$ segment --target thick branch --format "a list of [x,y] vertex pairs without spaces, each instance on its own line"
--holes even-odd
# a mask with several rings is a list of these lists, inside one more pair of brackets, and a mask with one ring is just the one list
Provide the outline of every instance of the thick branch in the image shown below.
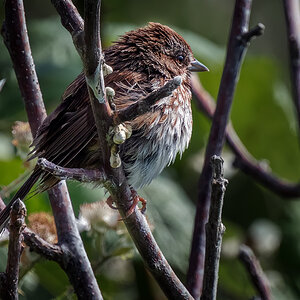
[[[59,243],[63,245],[69,255],[64,255],[62,267],[64,268],[70,280],[79,299],[84,299],[88,296],[91,299],[102,299],[100,291],[89,262],[77,229],[74,214],[65,181],[61,183],[48,192],[56,224]],[[23,3],[22,0],[13,0],[11,1],[6,1],[5,36],[6,43],[12,59],[19,84],[24,99],[30,125],[33,131],[33,137],[37,129],[41,124],[46,115],[37,77],[35,71],[26,29]],[[59,7],[63,7],[74,8],[71,2],[62,0]],[[80,24],[80,22],[72,22],[68,19],[69,28],[75,28],[74,24]],[[78,15],[66,12],[66,15],[71,18]]]
[[217,102],[216,111],[213,118],[208,144],[206,149],[204,165],[202,171],[199,182],[199,191],[195,223],[188,274],[188,287],[192,294],[196,299],[200,297],[202,282],[205,247],[205,224],[207,220],[210,201],[210,183],[212,176],[212,171],[209,163],[210,159],[213,155],[220,155],[224,144],[226,127],[229,117],[231,106],[241,64],[249,43],[243,43],[242,38],[248,30],[252,0],[237,0],[235,6],[230,35],[228,44],[227,53],[224,69],[220,85]]
[[[238,168],[267,188],[281,196],[292,199],[300,196],[300,184],[291,183],[277,177],[273,174],[251,155],[241,141],[234,129],[231,123],[229,123],[226,129],[226,139],[229,146],[235,155],[234,166]],[[197,106],[208,118],[212,119],[215,109],[215,102],[212,97],[201,85],[198,77],[194,76],[192,78],[192,91]]]
[[101,169],[93,170],[78,168],[66,168],[56,165],[53,163],[44,158],[40,158],[37,163],[41,168],[42,169],[50,173],[57,178],[61,180],[76,180],[80,182],[96,182],[103,183],[108,180],[107,179],[106,175],[103,171],[99,170]]
[[10,217],[10,222],[9,231],[10,229],[8,252],[8,256],[6,272],[3,274],[1,274],[1,297],[4,299],[18,299],[18,286],[19,270],[20,258],[21,252],[23,248],[22,245],[23,237],[22,232],[25,227],[25,221],[26,209],[24,204],[21,200],[17,199],[14,203],[11,210]]
[[271,300],[271,296],[270,289],[268,282],[264,274],[259,262],[255,256],[253,252],[248,246],[244,245],[243,244],[240,248],[239,254],[239,258],[244,265],[247,270],[252,282],[256,289],[262,300]]
[[181,85],[182,79],[180,76],[176,76],[176,77],[166,83],[165,85],[149,94],[145,97],[141,99],[133,104],[117,112],[116,119],[115,123],[118,124],[123,122],[132,120],[138,116],[143,114],[147,112],[152,108],[150,107],[161,99],[167,97],[171,95],[173,91]]
[[216,300],[218,278],[219,264],[222,242],[222,237],[225,231],[225,229],[221,219],[222,215],[223,201],[226,188],[228,181],[223,176],[223,159],[218,156],[212,156],[211,161],[213,172],[212,188],[211,199],[211,203],[208,223],[206,225],[206,249],[203,284],[203,291],[201,296],[201,300]]
[[33,136],[35,136],[38,128],[45,118],[46,116],[46,112],[44,104],[42,100],[42,96],[31,52],[25,19],[24,7],[22,0],[5,1],[5,20],[2,29],[2,33],[6,47],[8,48],[13,64],[16,75],[21,93],[24,102]]
[[300,6],[298,0],[283,0],[287,27],[287,32],[289,48],[290,58],[291,81],[292,85],[292,89],[294,104],[296,108],[299,129],[300,127]]

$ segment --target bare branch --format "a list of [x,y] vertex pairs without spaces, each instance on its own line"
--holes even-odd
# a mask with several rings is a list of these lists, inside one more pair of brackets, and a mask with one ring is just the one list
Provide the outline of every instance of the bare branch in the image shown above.
[[255,256],[252,250],[248,246],[244,245],[243,244],[240,248],[239,254],[239,258],[244,265],[247,270],[252,282],[260,296],[262,300],[271,300],[271,294],[269,284],[264,274],[259,262]]
[[225,64],[218,95],[216,110],[213,119],[208,144],[206,149],[204,165],[202,171],[199,182],[199,190],[192,245],[187,279],[188,287],[194,297],[198,299],[201,293],[205,247],[205,224],[207,221],[210,202],[210,194],[211,192],[210,183],[212,176],[212,170],[209,162],[212,155],[220,155],[222,150],[225,137],[226,128],[229,117],[231,106],[240,68],[249,43],[243,43],[242,38],[248,30],[249,26],[249,22],[252,0],[237,0],[235,6],[230,35],[229,39]]
[[102,171],[98,169],[96,170],[92,170],[80,168],[66,168],[56,165],[53,163],[44,158],[40,158],[37,163],[41,168],[42,169],[50,173],[57,178],[61,180],[76,180],[80,182],[94,182],[96,181],[100,183],[104,183],[107,179],[106,174]]
[[298,0],[283,0],[287,27],[287,32],[289,48],[290,58],[291,81],[292,85],[292,89],[294,104],[296,108],[299,129],[300,127],[300,6]]
[[265,28],[265,27],[262,23],[258,23],[255,27],[252,28],[241,36],[241,39],[243,43],[247,44],[253,39],[259,36],[263,35]]
[[6,47],[8,48],[13,64],[16,75],[21,93],[24,102],[33,136],[35,136],[38,128],[46,117],[46,112],[42,97],[33,59],[29,42],[25,20],[25,16],[23,2],[22,0],[5,1],[5,20],[2,29],[2,33]]
[[20,258],[21,252],[23,248],[22,244],[23,238],[22,232],[26,226],[25,221],[26,209],[24,204],[21,200],[17,199],[14,203],[11,210],[10,217],[10,222],[9,231],[10,229],[8,252],[8,256],[6,272],[1,275],[1,297],[4,299],[18,299],[18,286],[19,270]]
[[23,233],[24,239],[24,241],[29,248],[32,250],[49,260],[52,260],[57,262],[61,262],[63,259],[63,254],[62,250],[60,246],[49,243],[36,234],[32,231],[30,229],[26,228]]
[[[292,199],[300,196],[300,183],[291,183],[280,178],[271,173],[270,170],[265,168],[263,164],[256,160],[248,151],[239,138],[232,125],[231,122],[227,125],[226,132],[226,140],[229,146],[235,155],[234,166],[238,168],[246,174],[250,176],[267,188],[281,196]],[[192,76],[192,90],[195,102],[198,107],[208,118],[212,119],[215,109],[215,102],[212,97],[202,86],[197,76]]]
[[222,223],[221,219],[222,215],[223,201],[226,188],[228,181],[223,176],[223,159],[218,156],[212,156],[211,161],[213,172],[212,188],[211,199],[211,203],[208,222],[206,225],[206,249],[203,284],[203,290],[200,300],[216,300],[218,278],[219,264],[222,242],[222,237],[225,231],[225,227]]
[[181,85],[182,79],[180,76],[175,76],[172,80],[168,81],[165,85],[149,94],[145,97],[136,102],[128,107],[121,110],[116,113],[116,118],[115,125],[123,122],[132,120],[138,116],[143,114],[147,112],[152,108],[150,107],[161,99],[167,97],[171,95],[173,91]]

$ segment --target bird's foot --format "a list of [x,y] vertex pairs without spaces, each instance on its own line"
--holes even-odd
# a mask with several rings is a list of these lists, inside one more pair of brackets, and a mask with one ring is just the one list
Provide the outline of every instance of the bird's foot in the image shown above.
[[143,203],[142,204],[142,207],[140,209],[141,213],[144,214],[146,210],[146,208],[147,200],[139,196],[135,190],[131,189],[132,194],[132,198],[133,202],[131,206],[127,212],[125,218],[129,217],[134,211],[139,202]]

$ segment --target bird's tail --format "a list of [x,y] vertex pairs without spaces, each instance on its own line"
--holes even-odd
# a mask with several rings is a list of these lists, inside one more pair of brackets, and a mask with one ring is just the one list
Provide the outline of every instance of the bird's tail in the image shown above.
[[0,234],[1,234],[5,227],[8,225],[10,213],[12,207],[14,203],[17,199],[23,200],[25,197],[29,192],[33,186],[38,180],[41,174],[41,170],[37,169],[35,169],[33,173],[31,175],[20,188],[16,193],[11,200],[7,205],[0,213]]

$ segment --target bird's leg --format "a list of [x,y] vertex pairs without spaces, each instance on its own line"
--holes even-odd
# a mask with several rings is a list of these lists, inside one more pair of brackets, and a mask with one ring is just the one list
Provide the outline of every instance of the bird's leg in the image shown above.
[[140,197],[134,189],[131,189],[132,197],[133,202],[131,207],[130,208],[127,212],[126,214],[126,218],[130,216],[134,211],[139,202],[143,203],[142,204],[142,208],[141,206],[140,211],[144,214],[146,210],[146,206],[147,202],[144,198]]

